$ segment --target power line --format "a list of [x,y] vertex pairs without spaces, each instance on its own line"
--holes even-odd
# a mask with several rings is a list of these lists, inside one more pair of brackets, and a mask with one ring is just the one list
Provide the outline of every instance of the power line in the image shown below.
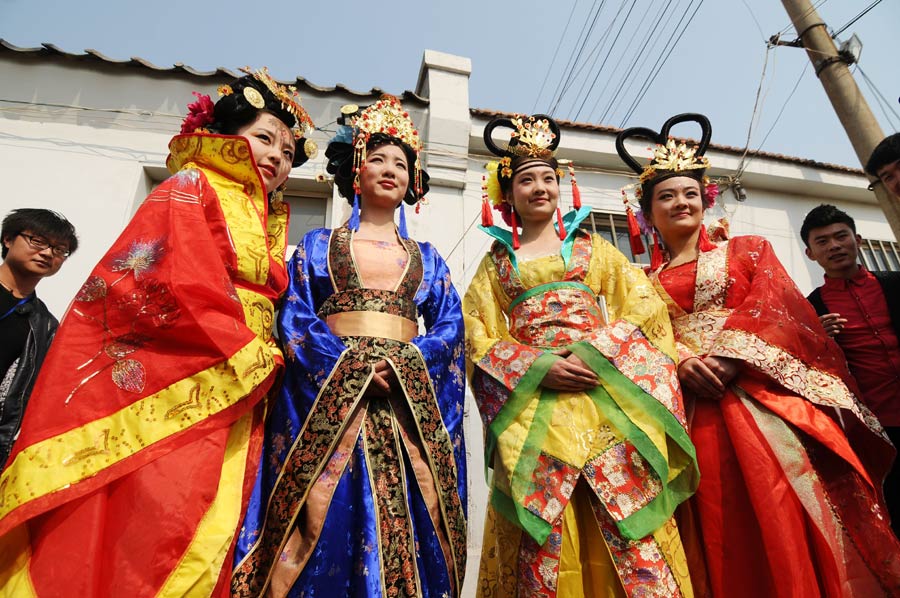
[[[816,10],[827,2],[827,0],[821,0],[813,5],[803,13],[800,17],[800,19],[804,18],[811,13]],[[776,38],[786,34],[790,30],[794,27],[792,22],[785,27],[780,30],[776,35]]]
[[766,36],[756,16],[750,6],[746,0],[741,0],[745,7],[749,13],[757,28],[763,40],[765,40]]
[[[644,45],[640,51],[636,53],[625,73],[618,81],[614,89],[621,89],[630,78],[639,61],[649,56],[650,43]],[[649,33],[645,38],[649,40],[655,39],[656,32],[662,23],[672,4],[673,0],[668,0],[658,19],[652,19],[653,25]],[[624,96],[621,94],[613,93],[606,104],[600,118],[596,121],[601,123],[605,121],[608,113],[613,105]],[[612,78],[609,78],[591,110],[591,115],[595,114],[600,102],[606,94],[606,91]],[[652,3],[648,5],[647,10],[641,20],[646,21],[646,17],[653,5]],[[671,12],[666,23],[671,19]],[[638,39],[637,34],[631,39]],[[630,47],[626,48],[626,54]]]
[[[637,2],[629,2],[629,9],[618,30],[608,51],[595,75],[587,92],[584,96],[582,101],[577,111],[573,120],[577,120],[592,90],[612,54],[616,44],[620,38],[623,30],[630,17]],[[624,1],[606,32],[605,37],[608,37],[608,34],[625,5]],[[585,77],[585,82],[588,80]]]
[[[632,115],[634,111],[643,99],[672,53],[687,29],[695,17],[704,0],[699,0],[694,10],[675,40],[669,47],[669,49],[664,58],[659,64],[652,76],[645,86],[639,96],[631,106],[619,126],[623,127],[625,123]],[[681,18],[679,25],[685,19]],[[687,8],[690,9],[690,3]]]
[[561,100],[571,83],[572,75],[589,37],[598,19],[606,0],[600,0],[599,6],[595,14],[593,6],[597,4],[595,1],[592,7],[589,16],[582,28],[582,32],[576,42],[577,49],[573,48],[563,76],[560,81],[560,85],[557,93],[551,101],[551,106],[548,112],[553,115]]
[[889,110],[900,122],[900,115],[894,109],[889,101],[884,96],[877,87],[866,74],[860,65],[857,62],[856,68],[860,73],[868,86],[875,96],[886,118],[891,126],[897,131],[897,127],[886,111]]
[[855,17],[837,31],[831,35],[832,39],[834,39],[838,36],[844,31],[851,26],[881,2],[883,0],[875,0],[875,1]]
[[744,163],[744,168],[758,155],[769,136],[772,133],[791,99],[798,88],[801,81],[806,73],[810,63],[806,62],[801,72],[790,93],[783,104],[771,126],[764,137],[762,141],[749,159]]
[[[670,7],[667,5],[658,23],[665,21],[661,29],[660,36],[651,35],[655,42],[659,42],[663,32],[667,30],[677,12],[678,8],[677,3],[667,15],[665,11]],[[641,73],[652,71],[652,67],[644,69],[651,56],[657,49],[658,43],[651,44],[653,45],[648,44],[646,51],[642,52],[641,62],[637,66],[637,71]],[[615,97],[609,111],[609,120],[612,120],[613,113],[626,98],[627,93],[622,93]],[[671,42],[677,29],[677,24],[676,27],[669,36],[668,40],[662,43],[662,48],[653,60],[651,64],[657,63],[662,57],[668,44]],[[642,81],[637,93],[639,94],[647,80],[645,77]],[[606,110],[600,120],[607,121]]]
[[552,59],[549,64],[547,71],[536,98],[532,110],[533,114],[536,110],[537,106],[546,84],[552,71],[560,48],[564,41],[576,9],[579,0],[575,0],[565,27],[561,35]]
[[759,109],[761,96],[767,68],[769,55],[772,48],[771,44],[767,44],[761,76],[757,91],[749,125],[744,149],[734,178],[738,178],[743,174],[745,167],[745,160],[750,147],[750,143],[754,126],[754,122],[757,122],[757,114]]

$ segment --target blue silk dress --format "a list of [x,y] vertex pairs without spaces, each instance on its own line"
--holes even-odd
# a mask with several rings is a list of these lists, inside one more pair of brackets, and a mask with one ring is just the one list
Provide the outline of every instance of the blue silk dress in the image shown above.
[[[463,431],[464,371],[464,334],[460,300],[451,282],[448,267],[430,244],[400,239],[409,258],[394,290],[365,289],[353,253],[353,231],[344,228],[313,230],[306,235],[289,264],[290,284],[279,320],[279,332],[288,360],[283,388],[267,420],[260,470],[237,544],[232,596],[257,596],[267,591],[277,596],[329,597],[338,596],[458,596],[462,586],[466,554],[466,476]],[[384,358],[394,368],[398,382],[388,398],[365,393],[374,375],[374,364]],[[417,318],[422,317],[425,332],[420,334]]]

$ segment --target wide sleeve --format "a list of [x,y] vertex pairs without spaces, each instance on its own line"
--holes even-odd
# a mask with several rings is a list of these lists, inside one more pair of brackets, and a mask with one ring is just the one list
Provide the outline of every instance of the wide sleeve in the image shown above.
[[666,306],[643,271],[629,262],[624,255],[599,235],[593,235],[593,247],[591,263],[586,283],[603,297],[609,314],[608,326],[613,328],[631,325],[638,328],[649,342],[673,359],[678,355]]
[[287,401],[294,404],[301,417],[305,417],[311,408],[319,390],[324,384],[347,348],[340,338],[333,334],[323,319],[317,315],[318,308],[324,299],[331,291],[327,267],[329,233],[328,229],[317,229],[307,233],[290,260],[288,267],[289,284],[278,323],[278,328],[288,362],[282,394]]
[[852,388],[853,384],[843,355],[837,344],[824,331],[813,308],[799,290],[775,255],[771,244],[761,237],[745,236],[732,239],[728,254],[728,273],[730,284],[726,301],[730,314],[710,347],[709,354],[741,360],[748,366],[768,376],[787,388],[816,403],[849,408],[855,401]]
[[466,331],[466,357],[470,383],[485,425],[489,425],[514,391],[534,392],[557,356],[534,347],[520,343],[510,335],[505,316],[501,306],[497,272],[490,256],[485,255],[464,297],[463,308]]
[[466,460],[463,421],[465,396],[464,327],[460,298],[452,282],[450,271],[443,259],[430,244],[422,244],[424,281],[431,282],[420,289],[419,311],[424,323],[425,331],[410,342],[418,348],[425,362],[440,413],[452,443],[457,472],[457,487],[459,495],[464,498],[466,494]]
[[[264,396],[279,368],[280,352],[252,330],[229,273],[235,271],[235,258],[218,195],[200,169],[186,169],[163,182],[149,196],[79,290],[63,320],[41,370],[15,448],[0,484],[0,517],[18,509],[24,518],[85,494],[189,442],[212,429],[229,426]],[[3,520],[4,531],[16,523],[14,517]]]

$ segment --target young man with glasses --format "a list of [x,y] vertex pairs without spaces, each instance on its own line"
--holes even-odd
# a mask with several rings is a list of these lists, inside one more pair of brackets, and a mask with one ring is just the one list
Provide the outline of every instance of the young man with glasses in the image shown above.
[[39,369],[58,325],[58,321],[37,296],[35,290],[41,280],[58,272],[67,257],[76,250],[78,243],[73,225],[60,214],[46,209],[24,208],[12,211],[3,219],[1,232],[3,261],[0,265],[0,471],[3,468],[18,431]]

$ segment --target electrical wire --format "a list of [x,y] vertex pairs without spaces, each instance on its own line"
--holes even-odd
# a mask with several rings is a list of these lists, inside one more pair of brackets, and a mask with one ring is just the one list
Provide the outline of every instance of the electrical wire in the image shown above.
[[[800,19],[804,18],[816,10],[827,2],[827,0],[820,0],[805,11],[800,15]],[[785,27],[780,30],[776,35],[776,37],[780,37],[784,35],[794,27],[793,22],[791,22]]]
[[758,121],[757,116],[760,110],[760,102],[770,53],[772,49],[772,45],[767,43],[763,66],[759,84],[757,89],[753,108],[749,125],[744,149],[735,174],[735,179],[740,178],[744,171],[745,165],[745,160],[749,150],[754,124]]
[[[632,104],[618,127],[624,127],[624,125],[632,115],[648,91],[659,74],[695,17],[700,7],[702,7],[704,0],[699,0],[696,6],[673,43],[669,44],[668,51],[662,61],[657,65],[656,69],[648,81],[644,86],[640,94]],[[690,8],[690,3],[682,18],[676,26],[676,31]]]
[[[623,2],[606,31],[602,40],[604,42],[626,4],[629,4],[629,9],[618,30],[609,49],[606,54],[589,87],[581,103],[572,120],[577,121],[591,92],[614,50],[616,44],[620,38],[621,34],[637,3],[635,0],[634,2]],[[582,87],[579,91],[580,96],[588,79],[587,76],[583,82]],[[600,42],[596,47],[600,48]]]
[[[625,73],[614,88],[614,90],[623,88],[629,80],[636,67],[640,61],[642,67],[650,53],[653,44],[647,43],[634,57]],[[670,22],[673,13],[669,11],[674,0],[668,0],[658,19],[652,19],[653,25],[645,39],[650,40],[656,39],[656,32],[665,20],[666,26]],[[620,93],[613,93],[606,104],[600,117],[596,122],[604,123],[611,109],[619,104],[624,95]],[[591,111],[594,116],[601,100],[605,95],[611,79],[609,79],[598,97],[597,101]],[[651,3],[648,7],[648,12],[653,5]],[[639,36],[634,36],[635,39]]]
[[866,14],[881,2],[883,0],[876,0],[865,9],[837,31],[832,34],[832,39],[836,38],[844,31],[855,23]]
[[536,98],[532,109],[532,113],[535,113],[539,101],[551,73],[560,49],[562,46],[564,41],[576,9],[579,0],[575,0],[565,27],[561,35],[553,56],[548,66],[547,72],[542,83]]
[[575,44],[578,49],[573,49],[567,62],[567,66],[564,70],[564,74],[561,78],[559,88],[550,103],[549,115],[553,115],[566,91],[571,84],[572,75],[580,57],[598,19],[606,0],[601,0],[595,14],[594,9],[598,2],[593,3],[589,16],[582,28],[582,32]]
[[892,128],[896,131],[898,127],[888,113],[889,110],[898,120],[900,123],[900,115],[893,108],[890,103],[866,74],[858,62],[855,66],[874,95],[886,118]]

